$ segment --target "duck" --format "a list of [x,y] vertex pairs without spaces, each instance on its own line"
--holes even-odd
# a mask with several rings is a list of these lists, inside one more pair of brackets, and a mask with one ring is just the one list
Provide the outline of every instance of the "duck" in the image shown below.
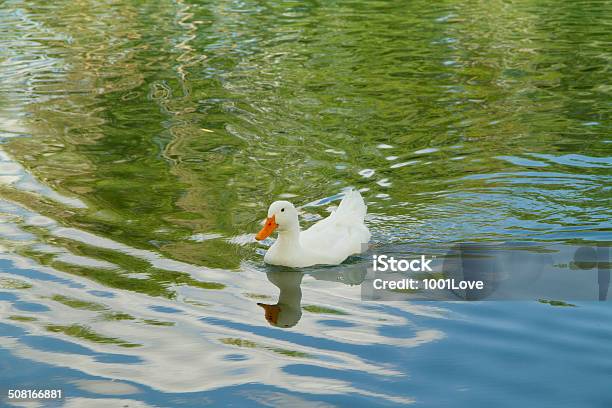
[[367,211],[367,207],[359,191],[353,189],[345,194],[337,209],[327,217],[319,221],[306,230],[301,231],[298,216],[298,212],[294,205],[288,201],[275,201],[269,207],[266,220],[263,227],[257,234],[255,238],[259,241],[266,239],[274,232],[278,232],[278,237],[274,243],[267,251],[264,257],[264,262],[268,264],[296,268],[301,268],[316,265],[338,265],[345,261],[349,256],[361,253],[366,249],[371,236],[369,229],[365,224],[365,218]]

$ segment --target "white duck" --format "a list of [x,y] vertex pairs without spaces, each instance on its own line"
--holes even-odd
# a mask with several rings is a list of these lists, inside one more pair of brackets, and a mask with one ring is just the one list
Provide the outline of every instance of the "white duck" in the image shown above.
[[265,225],[256,236],[256,240],[262,240],[271,235],[274,230],[278,230],[278,239],[265,254],[264,261],[269,264],[293,267],[305,267],[318,264],[338,265],[351,255],[361,253],[370,238],[370,233],[364,222],[367,208],[361,195],[358,191],[352,190],[345,195],[338,208],[326,218],[317,222],[305,231],[300,231],[298,213],[294,205],[287,201],[276,201],[270,205]]

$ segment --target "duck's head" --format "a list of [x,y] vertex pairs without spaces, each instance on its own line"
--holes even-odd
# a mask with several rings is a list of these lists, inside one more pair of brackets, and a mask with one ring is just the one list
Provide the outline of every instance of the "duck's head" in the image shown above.
[[255,238],[258,240],[262,240],[271,235],[274,230],[278,229],[279,232],[291,230],[299,227],[297,211],[293,204],[287,201],[275,201],[270,206],[268,210],[268,214],[263,228],[258,233]]

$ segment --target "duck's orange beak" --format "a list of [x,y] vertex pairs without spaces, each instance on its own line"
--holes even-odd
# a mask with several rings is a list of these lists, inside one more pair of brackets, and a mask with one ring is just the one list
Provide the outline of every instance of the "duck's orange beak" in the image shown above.
[[279,306],[277,305],[272,305],[260,303],[256,304],[261,307],[265,310],[265,317],[266,319],[270,324],[277,325],[278,321],[278,318],[281,310]]
[[273,214],[273,216],[266,219],[264,227],[258,232],[255,238],[260,241],[266,238],[272,234],[272,233],[278,226],[275,221],[275,217]]

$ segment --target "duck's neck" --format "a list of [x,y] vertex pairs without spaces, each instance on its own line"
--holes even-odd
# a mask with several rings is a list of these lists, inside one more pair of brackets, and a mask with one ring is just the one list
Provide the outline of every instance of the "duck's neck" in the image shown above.
[[278,232],[278,238],[276,244],[279,248],[284,251],[300,249],[300,240],[299,236],[300,234],[300,230],[299,226],[285,230],[283,230]]

